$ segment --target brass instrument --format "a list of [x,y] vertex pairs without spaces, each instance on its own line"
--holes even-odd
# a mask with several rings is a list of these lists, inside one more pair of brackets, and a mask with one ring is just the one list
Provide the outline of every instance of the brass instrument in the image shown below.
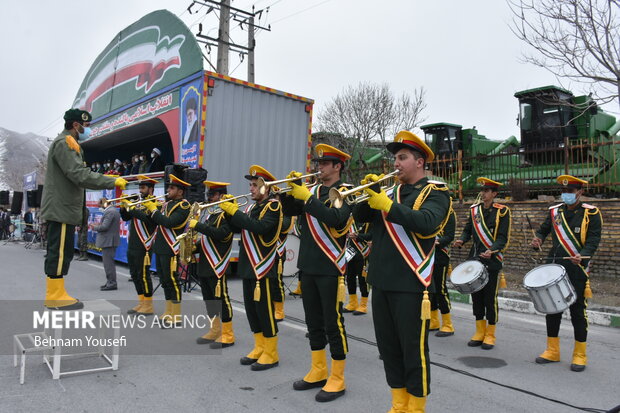
[[[276,187],[273,191],[274,194],[281,194],[290,192],[293,188],[288,186],[284,188],[279,189],[281,188]],[[314,183],[312,184],[307,186],[308,189],[310,189],[317,185],[319,183]]]
[[[195,261],[194,252],[196,249],[197,233],[192,227],[188,231],[183,233],[176,237],[176,242],[179,243],[179,260],[186,265]],[[188,222],[192,219],[198,220],[200,215],[201,207],[199,203],[195,202],[192,206],[188,218]]]
[[[350,202],[350,204],[357,204],[362,203],[368,201],[368,200],[371,196],[366,193],[357,196],[353,198],[349,198]],[[390,186],[381,186],[381,190],[386,191],[389,187]]]
[[[260,176],[257,181],[257,185],[259,189],[259,194],[263,195],[268,192],[270,187],[276,185],[296,181],[300,181],[306,178],[314,177],[315,181],[313,184],[314,185],[318,182],[319,176],[321,172],[315,172],[317,173],[308,174],[300,176],[301,177],[288,178],[275,181],[266,181]],[[275,193],[284,193],[290,191],[290,189],[278,189]]]
[[364,189],[369,188],[383,181],[394,178],[400,171],[399,170],[395,170],[376,181],[355,187],[351,189],[344,191],[340,191],[336,188],[331,188],[329,192],[329,199],[334,207],[339,208],[343,205],[344,202],[351,205],[357,203],[365,201],[368,199],[368,195],[366,198],[361,198],[365,196],[363,195],[356,196],[355,194]]
[[136,193],[132,194],[122,194],[122,196],[117,198],[107,199],[107,202],[110,203],[117,201],[134,198],[139,197],[140,195],[139,193]]
[[[128,206],[132,207],[138,205],[139,205],[148,201],[153,201],[161,199],[166,197],[168,195],[162,195],[154,197],[153,197],[129,203]],[[160,201],[159,201],[160,203],[162,202]]]
[[249,194],[241,195],[209,203],[197,203],[199,210],[207,208],[207,212],[214,213],[216,209],[217,205],[222,204],[222,203],[239,199],[245,198],[245,201],[239,201],[237,206],[245,206],[249,201],[250,196],[251,198],[251,193],[247,193]]

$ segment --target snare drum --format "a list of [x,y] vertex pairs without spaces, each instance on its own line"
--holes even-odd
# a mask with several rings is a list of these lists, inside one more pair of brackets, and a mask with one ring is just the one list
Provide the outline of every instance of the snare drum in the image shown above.
[[297,263],[299,254],[300,244],[300,240],[298,236],[290,232],[287,237],[286,244],[286,259],[283,266],[283,270],[282,275],[286,277],[287,276],[293,276],[297,274],[298,270]]
[[563,312],[575,303],[577,297],[574,289],[568,277],[568,275],[564,267],[558,264],[546,264],[537,267],[528,272],[523,279],[523,284],[532,299],[535,309],[540,312],[546,314],[554,314]]
[[488,283],[489,277],[486,267],[479,261],[475,260],[470,260],[462,263],[453,269],[451,274],[450,279],[456,290],[465,294],[472,294],[481,290]]

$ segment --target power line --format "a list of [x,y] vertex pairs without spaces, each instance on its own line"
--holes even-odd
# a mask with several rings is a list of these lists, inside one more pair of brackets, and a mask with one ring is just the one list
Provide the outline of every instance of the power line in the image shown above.
[[314,5],[291,14],[279,19],[272,22],[274,24],[289,18],[305,12],[328,2],[332,0],[325,0],[321,2]]

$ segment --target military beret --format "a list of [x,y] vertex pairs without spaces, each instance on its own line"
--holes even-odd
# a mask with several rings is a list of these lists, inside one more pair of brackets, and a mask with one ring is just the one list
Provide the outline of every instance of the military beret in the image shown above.
[[64,121],[89,122],[93,121],[92,120],[92,116],[89,112],[74,108],[73,108],[66,111],[64,115]]

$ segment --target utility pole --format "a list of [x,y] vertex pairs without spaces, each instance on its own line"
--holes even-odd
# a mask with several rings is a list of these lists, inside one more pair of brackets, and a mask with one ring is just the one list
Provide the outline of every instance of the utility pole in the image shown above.
[[247,72],[248,82],[255,83],[255,77],[254,54],[255,45],[254,32],[254,6],[252,6],[252,14],[249,18],[248,31],[248,67]]
[[217,72],[224,75],[228,75],[229,69],[228,61],[229,49],[229,43],[230,39],[229,34],[230,6],[230,0],[221,0],[220,9],[218,44]]

